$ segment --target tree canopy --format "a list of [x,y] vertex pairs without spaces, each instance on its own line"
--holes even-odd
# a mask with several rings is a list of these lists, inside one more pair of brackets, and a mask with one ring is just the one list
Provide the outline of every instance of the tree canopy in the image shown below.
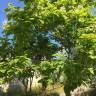
[[[24,2],[24,7],[22,8],[9,3],[9,7],[5,9],[7,16],[8,21],[7,22],[3,27],[4,29],[2,33],[4,35],[0,40],[0,69],[1,77],[0,75],[1,80],[7,81],[11,79],[18,78],[25,78],[33,77],[35,72],[36,72],[42,76],[41,80],[40,81],[43,85],[45,87],[49,84],[53,84],[57,82],[63,83],[64,85],[64,90],[67,96],[69,96],[71,90],[75,89],[75,88],[83,83],[89,83],[95,75],[96,73],[95,63],[96,59],[96,16],[91,12],[95,11],[92,9],[96,7],[96,1],[94,0],[21,0],[19,1]],[[65,79],[60,81],[60,76],[66,77],[66,81]]]

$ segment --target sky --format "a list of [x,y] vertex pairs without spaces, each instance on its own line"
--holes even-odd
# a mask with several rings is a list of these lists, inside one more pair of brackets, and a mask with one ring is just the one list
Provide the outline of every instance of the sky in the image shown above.
[[22,7],[23,6],[23,2],[21,2],[17,0],[0,0],[0,37],[2,36],[2,31],[3,29],[1,27],[2,26],[4,21],[6,21],[7,17],[6,19],[6,12],[5,14],[4,9],[8,7],[8,3],[11,3],[15,5],[16,6],[21,6]]

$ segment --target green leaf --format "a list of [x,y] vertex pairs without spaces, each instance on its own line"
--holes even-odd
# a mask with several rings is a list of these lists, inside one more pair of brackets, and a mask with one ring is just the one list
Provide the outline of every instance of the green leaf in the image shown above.
[[89,72],[93,75],[94,75],[94,69],[92,68],[88,68]]
[[9,12],[11,9],[12,8],[8,8],[4,9],[5,12]]

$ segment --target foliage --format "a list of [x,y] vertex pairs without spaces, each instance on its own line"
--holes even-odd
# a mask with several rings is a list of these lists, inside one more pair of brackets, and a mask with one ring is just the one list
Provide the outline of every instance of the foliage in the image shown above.
[[9,81],[13,79],[17,78],[21,79],[19,78],[24,78],[33,77],[33,73],[35,69],[35,67],[32,63],[30,59],[26,57],[26,55],[22,56],[17,56],[13,59],[9,59],[5,62],[1,62],[0,65],[0,79],[2,80],[3,77],[3,82]]
[[[56,83],[56,82],[63,83],[64,83],[64,78],[59,78],[63,75],[64,63],[64,59],[62,59],[61,60],[62,56],[61,54],[54,54],[54,56],[57,55],[55,56],[61,57],[61,58],[56,61],[52,60],[53,61],[43,61],[40,63],[40,67],[39,68],[40,74],[42,74],[41,79],[38,81],[41,82],[43,85],[44,86],[46,87],[46,86],[51,84],[52,85]],[[62,57],[64,58],[64,56]]]
[[[64,81],[64,89],[66,93],[66,95],[70,95],[70,91],[73,90],[79,85],[84,82],[89,82],[95,74],[96,72],[95,64],[96,58],[96,34],[95,36],[96,30],[96,17],[90,12],[95,6],[96,8],[96,1],[94,0],[41,0],[19,0],[24,2],[24,6],[23,8],[17,7],[12,4],[9,4],[9,7],[4,10],[7,14],[8,21],[7,22],[3,27],[4,28],[3,35],[6,37],[1,38],[0,43],[0,65],[1,79],[10,78],[17,78],[34,76],[32,74],[37,71],[41,76],[41,80],[38,82],[42,82],[42,83],[45,87],[49,84],[53,84],[54,83],[59,82],[60,76],[67,77],[66,84]],[[61,54],[55,54],[59,52],[61,52]],[[27,53],[27,56],[23,55]],[[11,40],[10,36],[12,36]],[[51,41],[53,40],[54,42]],[[54,43],[56,42],[57,44]]]

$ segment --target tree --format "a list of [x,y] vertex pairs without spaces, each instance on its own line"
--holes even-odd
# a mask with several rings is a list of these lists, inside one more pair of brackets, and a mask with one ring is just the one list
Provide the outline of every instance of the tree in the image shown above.
[[[34,63],[39,69],[38,68],[34,71],[39,71],[39,73],[45,78],[41,79],[43,86],[47,86],[48,82],[46,82],[54,79],[49,76],[51,74],[53,76],[58,67],[59,71],[61,70],[59,67],[61,66],[62,66],[62,71],[60,74],[63,72],[66,74],[67,78],[64,88],[65,91],[67,96],[71,95],[70,94],[70,91],[77,87],[79,85],[84,82],[86,82],[90,79],[91,80],[95,73],[95,59],[96,61],[95,54],[95,49],[96,41],[94,37],[95,37],[95,21],[96,17],[90,13],[91,9],[96,6],[96,1],[90,0],[69,0],[71,1],[65,0],[29,0],[31,1],[25,0],[19,0],[24,2],[24,8],[17,7],[13,6],[15,5],[9,4],[9,7],[5,9],[5,10],[7,14],[8,21],[4,28],[3,34],[7,37],[4,41],[5,42],[6,40],[8,44],[3,48],[3,43],[2,41],[1,44],[1,50],[5,48],[10,54],[11,53],[11,57],[12,58],[8,57],[9,60],[17,58],[17,56],[22,56],[27,53],[27,58],[29,58],[32,60],[32,64]],[[64,60],[60,60],[64,63],[60,64],[58,61],[58,54],[57,57],[52,55],[53,54],[57,53],[59,51],[65,51],[62,53],[66,55],[62,56],[66,59]],[[10,42],[12,43],[10,51],[12,52],[9,52],[8,46],[11,45],[8,43],[10,38],[8,38],[11,34],[13,38],[12,38]],[[59,46],[50,41],[52,40],[56,40],[54,41],[60,44],[60,46]],[[1,55],[2,58],[5,57],[4,53],[6,52],[5,49],[4,51]],[[56,62],[54,62],[54,58],[52,57],[56,57]],[[56,64],[55,68],[53,68],[54,63],[55,64]],[[5,63],[4,59],[3,62]],[[57,72],[55,75],[58,74]],[[49,73],[50,70],[50,74]]]

